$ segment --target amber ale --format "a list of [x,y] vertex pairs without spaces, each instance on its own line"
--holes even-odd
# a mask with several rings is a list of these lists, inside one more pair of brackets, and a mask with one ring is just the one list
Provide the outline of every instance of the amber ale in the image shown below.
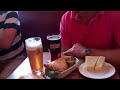
[[40,72],[44,71],[43,70],[43,49],[42,42],[40,37],[32,37],[25,40],[26,49],[30,64],[31,68],[33,73]]
[[61,57],[61,36],[59,35],[48,35],[47,38],[49,45],[49,49],[48,49],[51,54],[51,61],[53,61],[58,58]]

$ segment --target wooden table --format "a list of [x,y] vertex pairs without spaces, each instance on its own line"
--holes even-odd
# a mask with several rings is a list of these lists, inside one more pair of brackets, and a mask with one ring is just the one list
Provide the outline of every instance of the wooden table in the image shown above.
[[[24,76],[32,73],[31,70],[29,62],[29,60],[27,57],[22,63],[19,67],[18,65],[18,68],[6,79],[18,79],[22,76]],[[78,68],[70,74],[63,79],[89,79],[85,77],[80,74]],[[44,52],[43,57],[43,62],[44,64],[48,62],[49,59],[50,61],[50,56],[49,52]],[[116,70],[116,73],[110,78],[108,79],[120,79],[120,77],[118,73],[118,70]]]

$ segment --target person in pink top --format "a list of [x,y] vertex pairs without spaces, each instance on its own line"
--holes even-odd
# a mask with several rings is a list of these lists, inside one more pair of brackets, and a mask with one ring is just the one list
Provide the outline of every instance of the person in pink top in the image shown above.
[[106,61],[114,65],[119,65],[120,67],[120,11],[67,11],[62,17],[60,24],[60,30],[62,46],[62,51],[65,53],[63,54],[72,55],[79,58],[84,58],[84,57],[89,55],[94,56],[104,56],[106,57]]

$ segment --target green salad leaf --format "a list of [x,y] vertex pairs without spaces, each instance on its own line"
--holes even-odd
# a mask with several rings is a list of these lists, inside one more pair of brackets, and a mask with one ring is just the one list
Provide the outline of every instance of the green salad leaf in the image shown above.
[[56,71],[52,71],[46,68],[45,71],[45,75],[51,78],[56,78],[58,76],[59,72]]

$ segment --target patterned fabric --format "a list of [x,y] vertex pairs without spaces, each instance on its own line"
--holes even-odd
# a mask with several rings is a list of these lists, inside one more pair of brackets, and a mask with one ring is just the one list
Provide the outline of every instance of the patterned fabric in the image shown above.
[[13,28],[17,30],[17,34],[15,39],[11,47],[12,48],[6,49],[0,49],[0,60],[8,60],[14,58],[19,55],[22,54],[23,50],[24,52],[24,45],[21,38],[22,36],[20,32],[20,22],[19,18],[18,11],[0,11],[0,37],[2,37],[3,33],[3,31],[9,28]]

